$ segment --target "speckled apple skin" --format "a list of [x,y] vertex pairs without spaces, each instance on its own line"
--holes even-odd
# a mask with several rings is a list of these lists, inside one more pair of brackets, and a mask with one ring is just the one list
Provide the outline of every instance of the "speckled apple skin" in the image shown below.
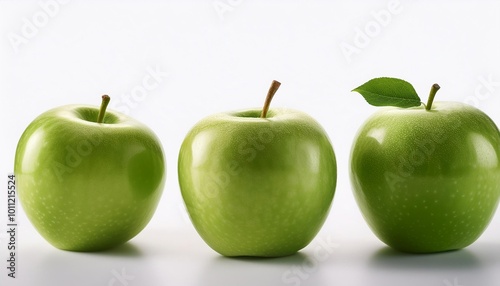
[[465,104],[448,102],[435,102],[430,112],[421,107],[405,109],[388,107],[377,112],[364,123],[355,139],[351,155],[350,174],[355,198],[368,224],[376,235],[386,244],[401,251],[416,253],[427,253],[461,249],[471,244],[485,231],[497,208],[500,195],[500,133],[494,122],[485,114],[476,108]]
[[217,114],[201,120],[187,135],[180,150],[178,165],[179,181],[183,198],[193,224],[200,235],[209,246],[219,253],[226,256],[249,256],[272,257],[291,255],[306,246],[315,236],[322,226],[329,212],[335,191],[337,170],[334,150],[324,130],[315,120],[303,112],[287,109],[270,109],[266,119],[258,118],[261,111],[256,109],[230,113]]
[[98,108],[90,106],[71,105],[61,107],[45,112],[34,120],[23,133],[17,146],[15,162],[15,172],[20,201],[28,218],[40,234],[52,245],[63,250],[80,251],[95,251],[104,250],[124,243],[139,233],[147,224],[154,213],[162,193],[165,180],[165,165],[163,152],[159,140],[149,128],[127,116],[108,110],[103,123],[96,123]]

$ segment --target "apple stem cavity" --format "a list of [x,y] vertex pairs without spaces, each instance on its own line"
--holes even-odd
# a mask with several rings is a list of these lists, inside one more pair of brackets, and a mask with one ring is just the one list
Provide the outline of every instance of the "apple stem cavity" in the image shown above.
[[268,92],[262,111],[260,118],[266,118],[268,110],[269,110],[270,104],[274,95],[280,87],[281,83],[275,80],[273,80]]
[[436,83],[432,85],[428,99],[426,106],[425,104],[425,109],[428,111],[430,111],[432,106],[432,104],[434,100],[434,98],[437,92],[440,88],[440,86]]
[[102,101],[99,112],[97,120],[97,123],[102,123],[105,115],[106,109],[110,101],[110,97],[107,95],[103,95],[102,97]]

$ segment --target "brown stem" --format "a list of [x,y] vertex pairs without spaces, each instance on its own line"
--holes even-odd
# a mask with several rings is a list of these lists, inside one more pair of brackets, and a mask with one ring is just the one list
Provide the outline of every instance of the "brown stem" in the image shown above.
[[107,95],[103,95],[102,97],[102,101],[99,112],[97,120],[97,123],[102,123],[105,115],[106,109],[110,101],[110,97]]
[[260,118],[266,118],[268,110],[269,110],[270,104],[274,95],[277,91],[281,84],[281,83],[275,80],[274,79],[270,87],[264,104]]

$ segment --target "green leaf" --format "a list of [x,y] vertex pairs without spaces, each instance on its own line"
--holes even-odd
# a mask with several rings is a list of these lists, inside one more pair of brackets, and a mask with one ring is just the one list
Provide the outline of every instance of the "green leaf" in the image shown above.
[[403,80],[395,78],[383,77],[373,79],[356,88],[352,91],[360,93],[368,103],[374,106],[393,106],[405,108],[417,106],[420,106],[422,103],[417,93],[411,84]]

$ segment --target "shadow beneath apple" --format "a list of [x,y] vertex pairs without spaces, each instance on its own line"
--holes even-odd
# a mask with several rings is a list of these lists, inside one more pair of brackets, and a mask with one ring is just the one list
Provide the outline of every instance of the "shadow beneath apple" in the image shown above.
[[481,263],[474,253],[466,249],[457,250],[445,252],[425,254],[416,254],[400,252],[389,247],[384,247],[375,252],[371,257],[370,261],[370,265],[376,268],[382,268],[403,270],[406,269],[417,270],[438,271],[444,269],[468,269],[479,268],[481,267]]
[[362,279],[370,284],[391,285],[469,285],[465,281],[473,281],[473,285],[498,285],[492,284],[492,274],[489,263],[485,263],[482,256],[468,248],[459,250],[430,254],[412,254],[400,252],[388,247],[385,247],[378,250],[368,259],[366,267],[367,271],[363,273]]
[[229,257],[219,256],[218,259],[224,260],[228,260],[239,261],[243,263],[257,263],[262,264],[289,265],[293,265],[301,262],[305,259],[307,259],[307,255],[301,252],[298,252],[291,255],[286,256],[282,257],[265,257],[243,256]]
[[223,285],[237,285],[241,286],[252,285],[280,285],[284,284],[307,285],[328,285],[318,270],[319,266],[312,257],[303,252],[299,252],[290,256],[274,258],[248,257],[227,257],[219,256],[215,257],[208,262],[198,278],[199,280],[198,285],[216,286]]
[[118,257],[138,257],[142,255],[142,254],[139,248],[129,241],[117,246],[105,250],[91,251],[76,251],[60,249],[59,250],[69,253],[73,253],[85,255],[101,256]]
[[500,242],[490,242],[482,241],[469,246],[468,248],[480,257],[482,263],[496,267],[500,266]]
[[98,252],[91,252],[91,254],[103,255],[107,256],[126,257],[137,257],[142,256],[142,253],[139,247],[138,247],[133,243],[129,241],[125,243],[116,247],[106,250]]
[[72,285],[76,286],[81,285],[121,285],[119,278],[130,285],[148,285],[148,281],[159,276],[155,271],[150,262],[133,243],[126,243],[122,245],[106,251],[96,252],[80,252],[64,251],[47,245],[47,248],[33,247],[26,247],[20,250],[21,255],[20,260],[22,264],[19,273],[19,277],[20,285]]

